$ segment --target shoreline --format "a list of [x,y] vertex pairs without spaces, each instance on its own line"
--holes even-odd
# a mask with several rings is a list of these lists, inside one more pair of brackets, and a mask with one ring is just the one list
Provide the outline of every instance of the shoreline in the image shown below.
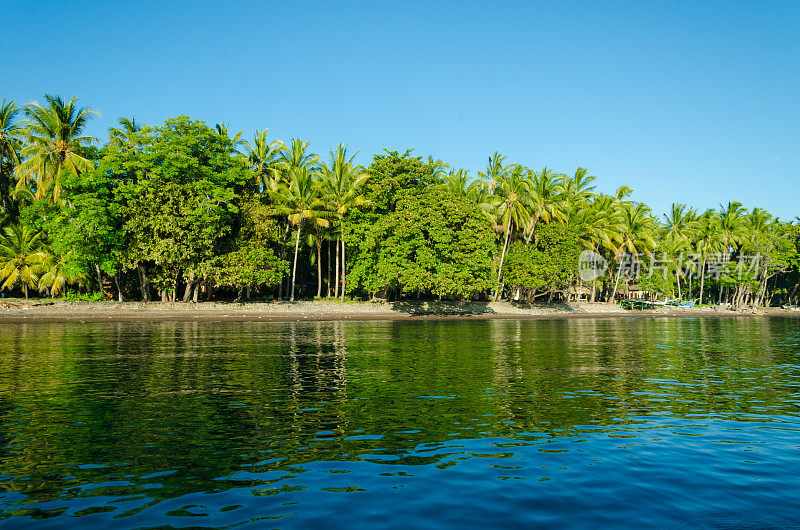
[[735,312],[724,308],[714,307],[693,308],[665,307],[645,311],[629,310],[604,303],[539,304],[528,306],[506,302],[487,303],[467,302],[341,302],[318,301],[283,302],[202,302],[197,304],[154,302],[83,302],[0,300],[0,324],[14,324],[34,322],[51,323],[144,322],[262,322],[369,321],[470,320],[511,319],[542,320],[588,318],[642,318],[796,316],[800,316],[800,311],[773,308]]

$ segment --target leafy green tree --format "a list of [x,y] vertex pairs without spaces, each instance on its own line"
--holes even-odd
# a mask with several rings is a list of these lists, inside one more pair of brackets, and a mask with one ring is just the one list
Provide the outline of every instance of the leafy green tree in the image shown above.
[[584,248],[579,239],[567,226],[555,223],[543,224],[539,227],[539,233],[534,243],[529,245],[517,240],[510,246],[507,259],[506,282],[511,288],[527,292],[528,303],[539,293],[550,293],[550,300],[557,290],[565,290],[576,278],[579,253]]
[[[105,172],[106,167],[101,162],[100,169],[78,176],[68,174],[63,177],[63,190],[60,201],[51,207],[52,213],[48,215],[43,227],[48,236],[53,257],[50,262],[62,269],[57,278],[63,277],[66,282],[79,281],[86,284],[88,278],[97,275],[98,285],[102,287],[102,274],[109,275],[115,282],[118,301],[122,301],[123,297],[120,281],[124,262],[123,206],[116,195],[118,183]],[[46,280],[52,291],[54,283]],[[59,286],[56,291],[60,291],[63,286]]]
[[[385,293],[398,288],[402,294],[423,293],[443,298],[464,299],[476,296],[488,290],[492,284],[492,255],[494,235],[491,225],[476,205],[440,187],[432,187],[426,190],[415,192],[407,191],[402,194],[393,213],[381,219],[370,241],[374,258],[361,263],[354,275],[364,289],[371,293]],[[374,269],[365,271],[365,263],[371,264]]]
[[167,120],[161,127],[146,127],[131,135],[131,142],[138,146],[134,151],[113,144],[109,145],[98,171],[117,183],[114,193],[114,201],[121,206],[122,227],[125,267],[137,269],[143,298],[149,299],[147,268],[153,268],[155,282],[161,289],[163,298],[175,300],[177,285],[182,276],[189,286],[193,272],[199,265],[215,256],[221,242],[229,233],[236,214],[239,194],[252,185],[253,176],[246,166],[246,162],[236,155],[235,147],[231,139],[208,127],[202,122],[180,116]]
[[396,150],[390,150],[384,149],[384,153],[374,155],[371,163],[366,172],[369,176],[363,194],[372,206],[371,211],[379,214],[394,211],[397,202],[401,196],[400,191],[405,190],[424,189],[441,183],[441,167],[432,160],[425,160],[420,156],[412,156],[413,149],[408,149],[402,153]]

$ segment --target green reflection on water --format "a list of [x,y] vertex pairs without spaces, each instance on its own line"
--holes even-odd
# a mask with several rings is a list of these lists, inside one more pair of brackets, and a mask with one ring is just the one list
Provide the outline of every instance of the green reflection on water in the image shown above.
[[[491,320],[467,321],[272,323],[44,324],[0,325],[0,489],[43,502],[62,497],[166,498],[247,486],[256,495],[272,495],[303,487],[280,484],[312,463],[331,462],[331,473],[348,473],[342,462],[366,461],[408,465],[457,465],[435,449],[451,439],[494,437],[523,441],[580,436],[601,431],[625,438],[625,426],[639,424],[643,416],[661,414],[681,418],[725,417],[742,421],[767,415],[775,421],[798,412],[800,333],[797,318],[589,319],[538,321]],[[126,511],[122,502],[117,514],[131,515],[149,505]],[[496,453],[470,456],[503,458],[502,446]]]

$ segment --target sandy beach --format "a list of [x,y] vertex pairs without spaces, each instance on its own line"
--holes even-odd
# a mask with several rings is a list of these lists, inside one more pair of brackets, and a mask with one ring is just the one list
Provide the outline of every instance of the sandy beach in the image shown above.
[[348,302],[344,303],[324,301],[226,303],[222,302],[207,302],[196,304],[153,302],[82,302],[2,300],[0,304],[0,323],[43,322],[101,322],[222,321],[298,321],[375,320],[464,319],[527,319],[633,317],[674,317],[697,316],[731,317],[775,315],[800,316],[800,312],[774,308],[733,312],[727,308],[711,307],[698,308],[664,307],[642,311],[629,311],[614,305],[598,303],[544,304],[530,306],[506,302],[484,303],[424,302]]

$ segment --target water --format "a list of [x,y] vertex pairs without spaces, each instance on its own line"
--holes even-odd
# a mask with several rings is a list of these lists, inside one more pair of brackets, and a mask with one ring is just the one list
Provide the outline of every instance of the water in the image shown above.
[[798,527],[800,513],[800,318],[688,319],[624,319],[283,323],[140,323],[0,325],[0,526],[109,528],[238,527],[406,528],[551,526],[556,527]]

